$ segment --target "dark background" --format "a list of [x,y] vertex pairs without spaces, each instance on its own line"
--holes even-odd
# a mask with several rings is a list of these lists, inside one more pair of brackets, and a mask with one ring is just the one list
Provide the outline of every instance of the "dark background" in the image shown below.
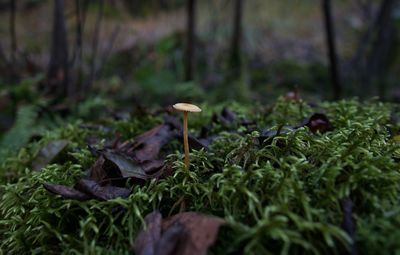
[[75,114],[80,105],[101,105],[108,109],[131,109],[138,106],[163,106],[182,101],[217,103],[228,101],[247,103],[256,101],[266,103],[288,93],[316,101],[355,97],[363,99],[374,97],[391,102],[400,100],[399,79],[399,39],[400,13],[399,0],[196,0],[76,0],[72,1],[54,0],[0,0],[0,130],[7,130],[14,121],[16,112],[21,105],[34,105],[63,116]]

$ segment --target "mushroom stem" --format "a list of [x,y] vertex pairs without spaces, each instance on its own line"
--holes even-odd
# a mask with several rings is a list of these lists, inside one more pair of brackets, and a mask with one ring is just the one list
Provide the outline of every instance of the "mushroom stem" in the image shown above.
[[187,170],[188,168],[189,170],[189,151],[188,134],[188,113],[186,110],[184,113],[183,124],[184,131],[183,129],[184,135],[183,133],[184,141],[184,151],[185,155],[184,162]]
[[188,168],[189,170],[189,151],[188,132],[188,116],[189,112],[201,112],[201,110],[198,106],[190,104],[184,103],[178,103],[173,105],[173,108],[184,113],[183,122],[183,127],[184,147],[184,151],[185,155],[184,162],[187,170]]

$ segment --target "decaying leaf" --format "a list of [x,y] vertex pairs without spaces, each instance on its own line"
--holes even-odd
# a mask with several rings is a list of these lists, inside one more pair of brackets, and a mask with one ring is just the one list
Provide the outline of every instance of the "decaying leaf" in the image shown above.
[[180,244],[187,241],[188,237],[188,235],[187,231],[182,223],[176,222],[163,232],[163,234],[159,241],[155,247],[155,255],[165,255],[163,254],[170,255],[179,254]]
[[177,249],[175,254],[188,255],[206,255],[208,248],[217,240],[218,233],[220,226],[224,224],[224,220],[220,218],[212,216],[209,216],[194,212],[184,212],[171,217],[163,221],[163,232],[165,231],[170,227],[177,223],[182,224],[184,228],[187,233],[185,242],[179,242],[179,249]]
[[150,160],[142,161],[142,163],[139,163],[120,153],[108,151],[105,151],[103,154],[105,159],[110,161],[115,164],[120,172],[121,176],[125,178],[130,178],[132,177],[144,180],[151,178],[158,177],[161,173],[160,171],[163,165],[163,161],[157,160]]
[[89,194],[95,198],[102,200],[107,200],[114,199],[118,197],[122,197],[125,198],[129,196],[130,194],[130,190],[126,188],[123,188],[109,185],[103,186],[100,185],[96,182],[92,180],[86,179],[82,179],[75,184],[75,189],[86,193]]
[[40,170],[48,164],[52,162],[66,147],[68,145],[69,141],[65,140],[53,140],[55,141],[51,141],[42,148],[41,149],[35,159],[33,160],[32,165],[33,170],[38,171]]
[[[207,145],[207,141],[198,139],[192,135],[189,134],[188,137],[188,141],[191,149],[199,150],[203,148],[207,149],[208,148],[208,144],[212,143],[210,141]],[[179,141],[182,141],[183,143],[183,135],[181,132],[179,135]]]
[[162,160],[148,160],[143,162],[142,162],[141,166],[145,173],[149,176],[153,177],[157,177],[161,175],[164,167],[164,161]]
[[325,114],[319,113],[315,113],[312,115],[303,122],[301,126],[306,126],[314,133],[316,133],[318,130],[320,133],[324,133],[328,131],[332,130],[332,126],[329,120]]
[[212,119],[213,122],[218,123],[224,126],[228,126],[237,120],[237,115],[232,111],[225,107],[221,112],[220,114],[213,114]]
[[44,186],[45,189],[50,192],[57,195],[61,195],[64,199],[72,199],[82,201],[91,199],[92,198],[88,195],[71,187],[55,184],[45,183]]
[[161,236],[162,219],[162,215],[158,211],[154,211],[145,217],[145,222],[146,224],[145,229],[142,229],[136,238],[134,245],[135,254],[140,255],[148,255],[155,254],[156,245],[159,240]]
[[146,224],[148,227],[140,232],[134,244],[134,249],[136,254],[157,255],[203,255],[207,254],[208,248],[216,241],[220,226],[225,223],[223,219],[213,216],[209,216],[194,212],[186,212],[178,214],[166,219],[162,220],[161,234],[158,235],[161,214],[154,212],[146,216]]
[[103,156],[100,156],[96,161],[89,171],[90,175],[90,179],[94,180],[95,181],[100,182],[107,178],[107,173],[103,168],[103,167],[105,160]]
[[142,179],[147,179],[147,176],[143,169],[137,164],[132,160],[128,158],[128,157],[117,152],[113,152],[107,151],[103,153],[105,160],[107,160],[113,163],[117,168],[119,170],[122,177],[134,177]]
[[59,195],[66,199],[73,199],[81,201],[92,199],[107,200],[114,199],[118,197],[128,197],[130,194],[130,190],[126,188],[123,188],[109,185],[103,186],[100,185],[95,181],[87,179],[82,179],[77,182],[73,188],[66,186],[62,185],[45,183],[44,185],[45,189],[52,193]]
[[157,158],[161,148],[164,145],[171,139],[172,135],[170,126],[166,124],[162,124],[146,132],[141,135],[134,138],[134,144],[132,148],[134,152],[134,156],[137,160],[142,161],[149,160]]

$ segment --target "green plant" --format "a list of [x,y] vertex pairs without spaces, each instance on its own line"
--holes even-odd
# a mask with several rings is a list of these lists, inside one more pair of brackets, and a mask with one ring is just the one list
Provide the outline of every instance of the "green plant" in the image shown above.
[[[18,181],[1,185],[0,216],[0,249],[10,254],[43,253],[129,254],[129,248],[136,236],[146,214],[158,208],[164,216],[175,214],[182,208],[223,217],[229,223],[221,232],[218,242],[211,250],[211,254],[233,254],[239,252],[247,254],[340,254],[355,244],[361,254],[391,253],[400,251],[398,242],[400,219],[399,187],[400,173],[398,154],[400,145],[393,140],[389,130],[394,124],[389,121],[393,106],[372,101],[363,103],[356,100],[345,100],[337,102],[320,104],[320,109],[325,111],[335,129],[325,133],[312,133],[307,126],[276,134],[264,140],[260,140],[263,130],[277,130],[280,125],[295,125],[315,110],[305,104],[281,99],[266,113],[264,108],[254,108],[234,105],[238,115],[248,117],[257,124],[257,131],[250,131],[240,125],[231,130],[217,123],[211,130],[216,139],[207,150],[194,150],[191,154],[191,171],[186,171],[179,152],[169,151],[167,160],[173,167],[173,174],[165,179],[147,181],[142,185],[131,185],[132,193],[128,199],[116,199],[104,202],[93,200],[83,202],[64,200],[45,191],[42,184],[46,182],[71,185],[81,176],[94,159],[85,148],[84,138],[93,134],[105,137],[101,132],[80,128],[78,124],[60,128],[48,133],[39,144],[50,138],[66,138],[74,143],[68,147],[68,152],[72,157],[48,166],[39,172],[29,171],[29,161],[20,161],[21,157],[8,158],[8,162],[15,162],[7,170],[20,172]],[[134,115],[132,120],[105,123],[129,138],[142,132],[161,120],[149,116],[143,117],[141,122]],[[340,204],[342,200],[350,198],[354,204],[352,214],[355,219],[356,230],[354,238],[341,229],[343,214]],[[207,105],[204,112],[194,119],[192,129],[200,129],[216,108]],[[39,145],[30,144],[20,151],[32,157]]]

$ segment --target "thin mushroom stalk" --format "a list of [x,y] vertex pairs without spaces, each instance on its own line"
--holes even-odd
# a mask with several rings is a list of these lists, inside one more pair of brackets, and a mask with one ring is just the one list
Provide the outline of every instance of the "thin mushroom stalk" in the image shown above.
[[184,112],[183,123],[183,129],[184,147],[184,151],[185,155],[184,162],[187,169],[189,169],[190,160],[189,157],[189,151],[188,134],[188,112],[186,111]]
[[188,169],[189,169],[190,162],[188,136],[188,116],[189,112],[201,112],[201,110],[198,106],[190,104],[184,103],[178,103],[174,105],[173,104],[173,108],[179,111],[183,112],[184,116],[183,117],[183,130],[184,150],[185,155],[184,162],[187,170]]

